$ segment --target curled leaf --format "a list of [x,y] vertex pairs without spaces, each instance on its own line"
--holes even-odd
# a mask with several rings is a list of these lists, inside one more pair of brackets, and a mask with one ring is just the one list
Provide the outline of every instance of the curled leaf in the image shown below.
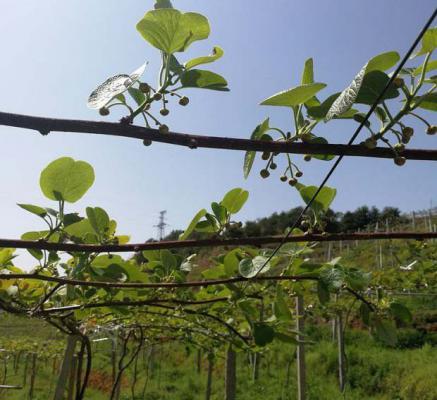
[[95,89],[90,95],[88,99],[87,106],[92,109],[100,109],[106,105],[117,96],[129,89],[142,75],[147,65],[147,62],[129,75],[125,74],[119,74],[109,78]]

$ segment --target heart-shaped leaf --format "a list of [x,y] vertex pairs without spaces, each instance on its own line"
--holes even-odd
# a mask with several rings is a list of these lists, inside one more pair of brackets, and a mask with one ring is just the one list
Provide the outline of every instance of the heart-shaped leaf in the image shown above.
[[143,38],[156,48],[169,54],[184,51],[195,41],[206,39],[210,33],[210,26],[207,18],[200,14],[191,12],[183,13],[175,9],[169,8],[160,9],[149,11],[137,25],[137,29]]
[[264,273],[268,271],[271,267],[270,263],[268,262],[266,257],[261,256],[257,256],[252,259],[246,258],[240,261],[239,266],[239,271],[240,275],[246,278],[251,278],[256,276],[260,273]]
[[40,186],[42,191],[46,197],[52,200],[63,200],[67,202],[73,203],[79,200],[93,184],[95,178],[94,171],[91,165],[83,161],[76,161],[69,157],[62,157],[49,164],[42,172],[40,176]]
[[[317,196],[311,204],[311,208],[317,213],[326,212],[329,208],[336,195],[336,189],[324,186],[320,191]],[[303,186],[299,190],[300,195],[306,204],[310,204],[309,203],[317,191],[318,187],[314,186]]]

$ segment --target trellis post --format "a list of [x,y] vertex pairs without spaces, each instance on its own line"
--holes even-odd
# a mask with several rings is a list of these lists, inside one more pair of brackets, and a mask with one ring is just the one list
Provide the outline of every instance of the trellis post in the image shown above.
[[225,384],[225,400],[236,400],[236,354],[231,345],[229,345],[226,355],[226,361]]
[[302,335],[304,328],[304,307],[303,296],[299,295],[296,298],[296,329],[298,333],[296,336],[298,342],[297,347],[297,372],[298,394],[298,400],[306,400],[306,375],[305,354],[305,350],[303,342],[304,339]]
[[72,367],[73,361],[73,357],[75,352],[76,344],[79,338],[77,335],[69,335],[67,339],[67,346],[65,350],[64,357],[57,383],[55,393],[54,400],[63,400],[66,387],[68,380],[69,374]]

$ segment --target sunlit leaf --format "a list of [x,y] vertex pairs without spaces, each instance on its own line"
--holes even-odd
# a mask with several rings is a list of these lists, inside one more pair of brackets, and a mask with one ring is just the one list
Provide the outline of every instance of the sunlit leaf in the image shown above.
[[207,18],[200,14],[191,12],[183,13],[175,9],[167,8],[162,8],[147,12],[141,21],[138,22],[137,29],[143,38],[153,46],[169,54],[186,50],[190,44],[196,41],[205,39],[209,36],[210,28]]
[[214,46],[213,50],[211,55],[200,57],[195,58],[185,63],[185,68],[188,70],[199,65],[210,63],[211,63],[217,60],[223,56],[224,52],[222,48],[218,46]]
[[278,93],[264,100],[261,104],[262,105],[274,106],[291,107],[297,106],[304,103],[313,97],[317,93],[327,85],[323,83],[313,83],[295,87],[291,89]]
[[226,208],[229,213],[234,214],[238,213],[246,202],[249,196],[249,192],[241,188],[236,188],[229,191],[224,197],[220,204]]
[[129,75],[125,74],[119,74],[109,78],[95,89],[90,95],[87,104],[90,109],[100,109],[106,106],[110,101],[130,88],[142,75],[147,65],[147,62]]
[[221,91],[230,91],[227,87],[227,82],[225,78],[218,74],[205,70],[194,69],[185,72],[181,76],[181,83],[183,87],[187,87],[205,89]]
[[362,84],[366,69],[367,63],[360,71],[356,76],[350,85],[345,89],[342,92],[339,96],[333,103],[327,113],[324,121],[328,121],[333,118],[342,114],[349,110],[355,102]]
[[40,186],[42,191],[46,197],[52,200],[62,200],[73,203],[79,200],[88,190],[92,185],[95,179],[93,167],[85,161],[76,161],[69,157],[62,157],[49,164],[42,172],[40,176]]

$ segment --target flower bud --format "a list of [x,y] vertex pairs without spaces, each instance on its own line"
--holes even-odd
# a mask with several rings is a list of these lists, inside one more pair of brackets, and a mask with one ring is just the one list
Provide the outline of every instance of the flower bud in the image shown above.
[[413,128],[409,127],[404,127],[402,131],[402,133],[403,135],[409,137],[410,139],[412,135],[413,137],[414,132]]
[[185,96],[181,98],[180,97],[179,103],[181,106],[185,106],[189,104],[189,98]]
[[265,152],[267,151],[263,152],[261,158],[264,160],[268,160],[270,157],[270,152]]
[[394,160],[395,164],[399,166],[403,166],[405,163],[406,162],[406,158],[401,156],[398,156],[394,158]]
[[396,88],[400,88],[404,85],[404,81],[403,78],[397,77],[393,80],[393,84]]
[[168,134],[169,132],[169,127],[167,125],[163,124],[162,123],[159,127],[159,132],[162,134]]
[[169,110],[165,108],[163,108],[160,110],[160,114],[163,116],[167,116],[169,114]]
[[428,127],[426,133],[429,135],[435,135],[437,132],[437,126],[435,125],[433,125]]
[[139,85],[139,90],[144,93],[147,94],[150,90],[150,86],[146,83],[141,82]]
[[377,140],[375,138],[371,137],[368,137],[364,142],[365,147],[369,148],[367,149],[372,149],[376,148],[377,144]]
[[106,116],[110,114],[110,112],[108,108],[107,107],[103,107],[99,109],[99,114],[102,116]]
[[266,169],[262,169],[260,172],[261,177],[264,178],[268,178],[270,176],[270,172]]

